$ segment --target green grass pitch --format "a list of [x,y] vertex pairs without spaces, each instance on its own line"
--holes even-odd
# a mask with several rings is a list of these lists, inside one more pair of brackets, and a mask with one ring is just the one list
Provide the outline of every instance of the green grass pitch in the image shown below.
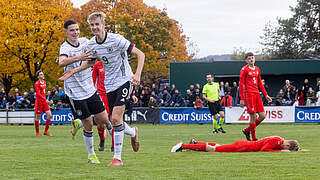
[[[257,129],[257,137],[278,135],[287,139],[297,139],[303,148],[312,150],[308,152],[261,152],[239,153],[223,153],[186,151],[175,153],[170,152],[171,147],[179,141],[188,142],[192,136],[200,141],[228,144],[244,138],[240,130],[248,125],[225,125],[226,134],[211,134],[211,125],[207,124],[201,125],[164,125],[138,124],[139,132],[140,150],[136,153],[132,151],[129,137],[125,136],[122,156],[124,167],[106,167],[111,162],[113,155],[110,151],[110,136],[106,137],[108,148],[102,153],[97,150],[99,140],[97,130],[94,126],[94,137],[96,153],[102,164],[93,165],[87,163],[87,152],[82,137],[82,132],[77,135],[76,140],[72,140],[69,133],[71,125],[50,126],[50,132],[55,136],[51,137],[44,136],[36,138],[34,131],[34,126],[20,126],[16,125],[10,126],[0,125],[0,179],[70,179],[78,180],[83,179],[153,179],[227,179],[233,179],[237,180],[246,179],[307,179],[320,179],[320,124],[262,124]],[[43,132],[44,126],[39,129]]]

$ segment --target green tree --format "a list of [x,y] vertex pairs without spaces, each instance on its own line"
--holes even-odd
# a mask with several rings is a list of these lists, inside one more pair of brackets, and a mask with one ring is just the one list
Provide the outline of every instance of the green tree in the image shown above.
[[264,46],[263,52],[271,58],[278,59],[294,59],[303,58],[316,57],[320,55],[320,0],[297,0],[297,7],[290,7],[293,14],[292,18],[284,19],[278,18],[278,23],[275,27],[269,23],[265,26],[264,35],[261,37],[263,41],[262,43]]

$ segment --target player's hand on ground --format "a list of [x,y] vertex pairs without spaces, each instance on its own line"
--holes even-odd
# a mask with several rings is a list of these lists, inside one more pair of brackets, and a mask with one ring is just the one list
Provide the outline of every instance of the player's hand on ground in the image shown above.
[[68,70],[63,73],[63,76],[59,77],[61,78],[58,79],[62,81],[63,79],[63,81],[66,80],[74,74],[73,70]]
[[240,107],[243,108],[245,104],[244,100],[240,100]]
[[92,51],[91,51],[85,51],[79,55],[79,59],[83,60],[84,61],[90,61],[94,59],[92,57],[93,53]]
[[267,94],[266,99],[268,102],[269,103],[273,102],[272,101],[272,98],[268,95]]
[[131,78],[131,82],[132,80],[133,85],[137,86],[140,85],[140,74],[136,74],[138,73],[134,74]]

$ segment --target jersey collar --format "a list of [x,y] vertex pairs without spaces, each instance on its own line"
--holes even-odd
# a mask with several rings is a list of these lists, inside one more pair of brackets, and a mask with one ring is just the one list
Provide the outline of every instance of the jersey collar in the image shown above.
[[107,32],[105,32],[105,37],[103,41],[102,42],[98,42],[97,39],[97,37],[95,37],[96,43],[99,44],[103,44],[106,40],[107,36]]

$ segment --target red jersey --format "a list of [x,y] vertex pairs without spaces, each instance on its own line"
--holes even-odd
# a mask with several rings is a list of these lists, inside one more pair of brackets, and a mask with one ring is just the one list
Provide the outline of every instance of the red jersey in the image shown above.
[[105,72],[102,61],[100,61],[96,63],[93,68],[92,75],[94,85],[98,88],[97,89],[99,95],[106,95],[106,92],[104,84],[105,74]]
[[282,145],[284,141],[281,137],[277,136],[270,136],[272,137],[267,137],[262,139],[258,141],[254,141],[240,140],[234,143],[229,145],[225,145],[217,146],[215,151],[218,152],[248,152],[267,151],[281,151],[282,147],[280,146]]
[[36,94],[36,101],[41,102],[46,102],[46,95],[45,97],[46,91],[46,82],[44,81],[41,82],[39,79],[35,84]]
[[259,95],[259,91],[258,86],[262,92],[266,97],[267,95],[267,93],[262,83],[261,78],[261,74],[260,69],[256,66],[253,67],[255,68],[252,68],[248,65],[247,65],[243,67],[242,68],[240,72],[240,77],[239,88],[240,92],[241,100],[244,100],[245,98],[245,93],[258,93]]

